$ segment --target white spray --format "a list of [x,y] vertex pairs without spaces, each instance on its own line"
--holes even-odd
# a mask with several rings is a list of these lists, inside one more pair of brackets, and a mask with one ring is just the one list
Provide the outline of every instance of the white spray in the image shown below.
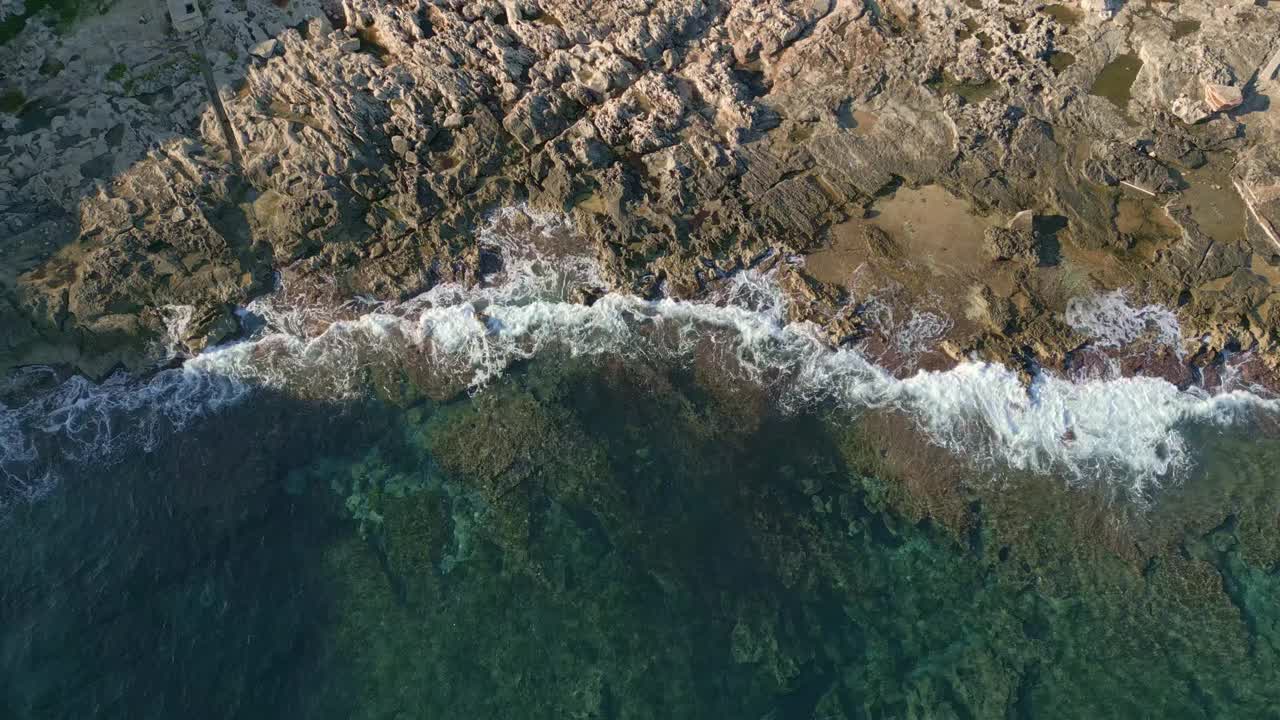
[[[932,440],[984,466],[1065,473],[1071,477],[1120,479],[1143,492],[1184,467],[1190,456],[1179,429],[1188,422],[1229,423],[1255,412],[1280,410],[1276,402],[1239,389],[1210,395],[1198,390],[1182,391],[1162,379],[1139,377],[1074,382],[1043,373],[1028,388],[1014,371],[998,365],[973,362],[899,379],[852,348],[831,348],[812,324],[788,322],[786,295],[768,274],[740,271],[706,301],[645,300],[621,293],[605,293],[589,306],[569,300],[579,289],[598,291],[604,286],[598,264],[590,257],[548,254],[568,230],[558,219],[507,210],[478,237],[482,247],[501,256],[503,268],[475,288],[446,283],[404,303],[357,301],[332,311],[293,305],[284,289],[245,308],[267,324],[255,338],[206,351],[178,368],[141,380],[119,377],[98,385],[77,377],[18,407],[0,407],[0,465],[10,477],[40,477],[34,437],[53,436],[81,461],[107,458],[127,447],[152,448],[158,423],[174,428],[242,399],[253,385],[336,399],[363,393],[361,369],[373,363],[422,362],[480,389],[516,362],[552,348],[576,356],[606,356],[682,362],[700,347],[719,354],[727,374],[737,381],[767,383],[784,409],[797,410],[830,401],[852,412],[873,408],[892,408],[911,416]],[[1148,308],[1140,321],[1126,321],[1113,310],[1123,295],[1090,304],[1074,303],[1067,319],[1107,342],[1128,342],[1153,326],[1162,336],[1173,331],[1166,316]],[[519,235],[503,228],[519,222]]]

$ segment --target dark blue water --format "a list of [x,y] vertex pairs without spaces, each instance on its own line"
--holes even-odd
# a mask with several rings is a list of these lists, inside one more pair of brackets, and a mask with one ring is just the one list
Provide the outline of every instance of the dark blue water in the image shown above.
[[1271,717],[1280,700],[1276,465],[1280,442],[1216,428],[1190,432],[1199,470],[1141,505],[1103,487],[1032,474],[993,477],[923,440],[901,416],[822,408],[786,415],[756,386],[723,382],[707,367],[547,358],[522,365],[480,392],[430,399],[412,383],[383,381],[353,400],[308,400],[265,389],[178,428],[157,423],[150,452],[134,448],[87,464],[55,452],[65,434],[45,438],[59,480],[39,500],[10,504],[0,531],[0,718],[936,718]]

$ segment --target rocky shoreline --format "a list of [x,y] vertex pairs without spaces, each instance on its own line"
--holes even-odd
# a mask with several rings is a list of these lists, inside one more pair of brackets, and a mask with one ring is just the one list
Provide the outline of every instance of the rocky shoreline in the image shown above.
[[[1280,367],[1280,108],[1280,5],[1270,2],[1083,0],[1078,7],[1011,0],[883,3],[872,0],[235,0],[206,4],[200,41],[171,34],[159,0],[22,0],[0,5],[0,596],[0,717],[554,717],[558,718],[1269,717],[1280,704],[1280,503],[1274,481],[1280,446],[1276,401],[1258,398]],[[207,66],[229,113],[238,163],[204,94]]]
[[1083,8],[1027,2],[681,1],[236,2],[208,9],[203,44],[237,135],[244,167],[233,166],[191,52],[152,3],[119,0],[101,16],[56,33],[36,16],[0,47],[6,105],[0,116],[0,367],[63,363],[90,375],[145,366],[175,307],[186,313],[184,348],[191,353],[240,333],[235,310],[283,281],[346,297],[406,298],[443,281],[476,282],[487,270],[472,231],[489,210],[516,203],[569,216],[612,287],[644,296],[701,297],[737,270],[801,256],[803,263],[777,265],[797,317],[823,325],[832,341],[893,345],[894,329],[869,321],[868,299],[893,293],[904,307],[937,306],[949,322],[934,363],[969,357],[1069,370],[1098,349],[1063,316],[1071,299],[1123,288],[1135,302],[1173,308],[1183,335],[1167,367],[1148,360],[1142,370],[1184,382],[1198,370],[1247,353],[1251,378],[1269,385],[1280,359],[1280,150],[1280,80],[1266,75],[1280,49],[1280,10],[1271,3],[1159,3]]

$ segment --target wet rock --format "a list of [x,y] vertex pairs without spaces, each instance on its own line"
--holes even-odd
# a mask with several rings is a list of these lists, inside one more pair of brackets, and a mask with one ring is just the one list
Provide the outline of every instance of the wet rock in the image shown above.
[[875,225],[867,224],[862,227],[861,232],[862,238],[868,250],[873,256],[888,259],[898,258],[902,256],[902,248],[886,231]]
[[1206,164],[1207,158],[1198,138],[1187,129],[1176,123],[1170,121],[1166,115],[1162,114],[1156,116],[1156,125],[1153,129],[1154,139],[1150,147],[1150,151],[1158,161],[1168,164],[1175,164],[1184,168],[1195,169]]
[[178,339],[190,353],[197,354],[231,336],[238,331],[239,325],[229,306],[208,306],[196,310],[185,326],[182,336]]
[[1083,174],[1089,181],[1102,185],[1114,185],[1125,183],[1149,194],[1172,192],[1178,188],[1177,181],[1167,168],[1136,144],[1115,142],[1095,143],[1091,156],[1083,165]]
[[1011,334],[1017,331],[1019,326],[1018,310],[1010,299],[999,296],[987,285],[981,285],[973,290],[970,296],[970,302],[967,313],[970,318],[983,324],[991,331],[1000,334]]
[[1276,251],[1280,251],[1280,151],[1273,147],[1257,147],[1243,159],[1238,166],[1233,184],[1244,201],[1251,220],[1261,228],[1264,234],[1274,245]]
[[1165,269],[1162,274],[1178,279],[1189,287],[1217,278],[1226,277],[1246,261],[1248,253],[1241,245],[1218,243],[1201,228],[1189,206],[1172,203],[1166,210],[1168,217],[1181,231],[1175,241],[1159,254],[1159,265]]

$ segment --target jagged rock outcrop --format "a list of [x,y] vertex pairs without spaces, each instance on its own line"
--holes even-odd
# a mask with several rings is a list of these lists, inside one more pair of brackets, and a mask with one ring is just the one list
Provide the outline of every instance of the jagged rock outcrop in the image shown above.
[[1035,261],[1038,256],[1037,240],[1034,225],[1034,214],[1030,211],[1024,211],[1016,216],[1004,227],[991,227],[986,230],[984,249],[992,260]]
[[[203,39],[243,156],[243,168],[233,167],[184,40],[167,34],[163,18],[140,18],[130,0],[121,0],[103,25],[141,29],[130,44],[109,41],[86,54],[87,34],[56,39],[38,23],[0,50],[0,59],[21,72],[4,82],[31,99],[0,119],[0,203],[11,272],[0,278],[3,364],[66,360],[92,372],[145,362],[144,350],[165,332],[163,307],[190,306],[214,328],[191,347],[223,335],[234,308],[270,288],[276,272],[292,283],[319,278],[342,292],[404,298],[443,280],[472,281],[483,272],[469,239],[476,220],[494,207],[516,202],[570,215],[614,286],[635,292],[695,296],[764,253],[807,253],[832,243],[831,227],[864,218],[889,240],[861,243],[880,263],[914,263],[918,249],[876,221],[880,203],[898,187],[940,186],[982,216],[1027,210],[1062,221],[1051,246],[1115,253],[1141,291],[1170,304],[1200,284],[1256,267],[1256,218],[1237,241],[1205,244],[1193,231],[1161,240],[1150,261],[1132,254],[1136,236],[1117,227],[1119,201],[1130,192],[1159,204],[1188,191],[1183,171],[1274,143],[1280,135],[1276,104],[1206,122],[1203,83],[1241,83],[1270,57],[1280,11],[1251,5],[1219,12],[1202,3],[1184,3],[1148,17],[1125,5],[1113,17],[1049,15],[1033,3],[954,3],[931,0],[873,6],[858,0],[650,0],[615,4],[584,0],[291,2],[285,9],[262,1],[212,10]],[[1125,103],[1109,102],[1093,84],[1105,66],[1126,51],[1143,60]],[[994,243],[994,258],[1040,255],[1018,234]],[[951,340],[956,347],[995,347],[981,333],[1028,332],[1007,325]],[[1061,301],[1035,296],[1027,307],[1059,313]],[[819,292],[820,302],[847,303],[847,288]],[[1172,23],[1195,20],[1197,30],[1174,41]],[[1251,217],[1271,217],[1266,200],[1252,202]],[[958,283],[952,300],[961,307],[970,290]],[[1063,52],[1074,56],[1069,67],[1049,62]]]

